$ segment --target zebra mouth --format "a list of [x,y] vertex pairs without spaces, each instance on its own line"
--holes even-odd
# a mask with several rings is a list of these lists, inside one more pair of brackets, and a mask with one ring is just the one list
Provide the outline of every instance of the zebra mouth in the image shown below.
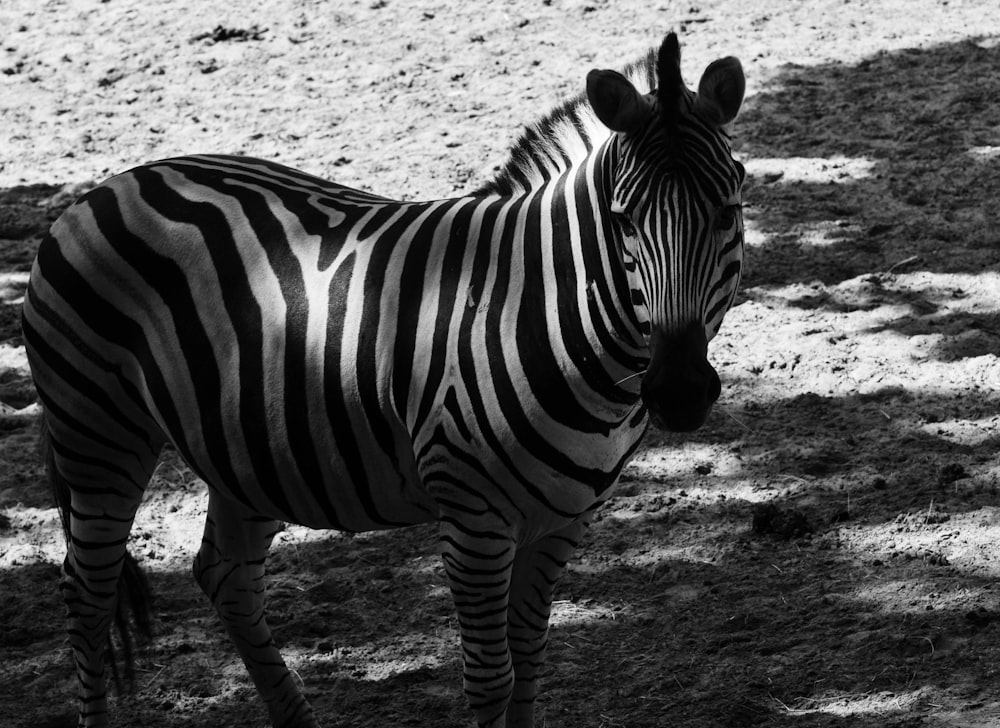
[[675,432],[692,432],[700,428],[705,422],[711,410],[711,405],[704,409],[696,411],[692,410],[681,412],[676,410],[658,411],[646,403],[653,425],[660,429]]
[[721,390],[721,384],[713,369],[713,381],[693,383],[688,387],[675,387],[673,393],[662,393],[656,398],[644,396],[643,399],[654,425],[661,429],[676,432],[689,432],[699,429],[705,422]]
[[655,426],[669,431],[680,432],[694,431],[703,425],[721,392],[721,382],[717,373],[707,359],[707,343],[702,326],[693,324],[680,335],[670,336],[654,332],[650,342],[651,354],[650,363],[641,385],[641,397]]

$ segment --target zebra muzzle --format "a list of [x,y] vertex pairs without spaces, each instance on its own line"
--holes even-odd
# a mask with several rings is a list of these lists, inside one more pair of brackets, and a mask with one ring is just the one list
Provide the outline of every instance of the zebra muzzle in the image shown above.
[[641,396],[655,425],[669,431],[684,432],[696,430],[703,424],[721,392],[721,384],[718,374],[707,359],[707,339],[702,325],[694,322],[681,333],[672,335],[655,330],[650,339],[651,360],[642,381]]

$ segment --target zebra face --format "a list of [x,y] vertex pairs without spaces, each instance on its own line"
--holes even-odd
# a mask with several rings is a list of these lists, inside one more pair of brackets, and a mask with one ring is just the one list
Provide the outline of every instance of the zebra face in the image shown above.
[[[639,391],[655,423],[674,431],[692,431],[702,425],[722,389],[718,375],[707,359],[708,342],[715,336],[735,296],[742,269],[744,243],[740,197],[743,172],[732,159],[727,140],[720,133],[712,141],[714,145],[700,144],[698,162],[707,158],[702,152],[715,153],[711,178],[702,166],[693,169],[680,165],[666,172],[646,170],[644,181],[647,191],[637,199],[619,198],[614,205],[636,232],[623,240],[623,246],[636,263],[636,287],[642,292],[649,324],[650,361]],[[627,139],[622,149],[643,156],[641,139],[632,151]],[[651,146],[664,136],[654,132]]]
[[617,133],[613,188],[608,210],[615,219],[639,321],[648,324],[649,363],[641,384],[641,396],[655,424],[670,430],[689,431],[701,427],[722,390],[718,374],[707,359],[708,342],[714,337],[734,299],[742,270],[743,244],[741,189],[746,172],[733,158],[726,126],[734,119],[742,101],[745,83],[741,65],[732,57],[711,63],[701,80],[697,94],[687,89],[680,78],[677,36],[669,34],[657,56],[658,92],[643,96],[625,77],[610,71],[593,71],[588,78],[588,95],[597,117]]

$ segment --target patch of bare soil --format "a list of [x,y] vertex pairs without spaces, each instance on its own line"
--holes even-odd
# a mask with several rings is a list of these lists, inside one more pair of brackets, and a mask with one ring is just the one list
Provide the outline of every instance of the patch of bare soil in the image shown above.
[[[706,428],[685,438],[652,431],[558,590],[547,673],[536,715],[541,726],[985,727],[1000,724],[1000,262],[1000,8],[991,2],[809,0],[784,4],[731,0],[667,2],[660,7],[596,0],[492,3],[259,1],[229,8],[193,1],[9,0],[0,14],[0,377],[0,711],[5,726],[72,726],[75,685],[57,588],[62,538],[35,453],[33,393],[21,344],[17,310],[35,248],[46,227],[80,191],[106,175],[153,158],[202,150],[265,156],[383,194],[413,199],[452,195],[486,179],[521,126],[581,87],[587,69],[623,66],[673,28],[681,31],[688,82],[714,57],[733,53],[745,62],[750,94],[736,129],[736,153],[750,172],[745,196],[751,266],[740,298],[711,349],[725,392]],[[431,528],[350,536],[291,527],[279,536],[270,565],[270,621],[324,726],[473,725],[461,692],[458,636]],[[168,452],[152,484],[134,533],[134,552],[151,573],[157,595],[157,637],[141,657],[137,693],[114,701],[118,726],[266,726],[249,679],[188,570],[204,516],[204,487]]]

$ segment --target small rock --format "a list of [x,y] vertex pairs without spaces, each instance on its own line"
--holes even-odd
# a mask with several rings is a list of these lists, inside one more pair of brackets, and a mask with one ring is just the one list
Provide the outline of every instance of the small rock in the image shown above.
[[756,504],[753,510],[752,523],[752,529],[755,533],[764,534],[774,534],[783,538],[792,538],[809,534],[814,530],[807,518],[802,512],[795,508],[783,509],[772,503]]
[[949,484],[958,480],[970,477],[969,473],[965,469],[961,464],[956,463],[952,463],[942,467],[939,472],[938,477],[938,483],[943,486]]

